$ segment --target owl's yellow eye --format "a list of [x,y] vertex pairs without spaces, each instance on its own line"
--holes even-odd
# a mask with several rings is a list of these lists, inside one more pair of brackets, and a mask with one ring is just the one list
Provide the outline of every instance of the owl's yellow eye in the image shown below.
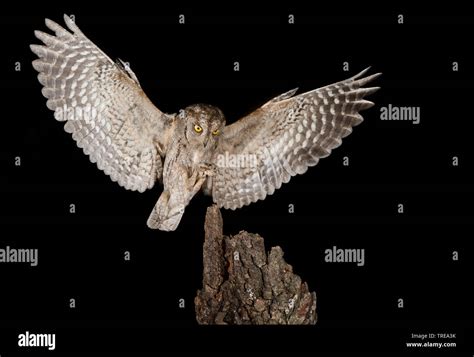
[[202,127],[196,124],[195,126],[194,124],[194,129],[196,133],[201,133],[203,131]]
[[212,135],[216,136],[219,135],[220,131],[218,129],[213,131],[212,130]]

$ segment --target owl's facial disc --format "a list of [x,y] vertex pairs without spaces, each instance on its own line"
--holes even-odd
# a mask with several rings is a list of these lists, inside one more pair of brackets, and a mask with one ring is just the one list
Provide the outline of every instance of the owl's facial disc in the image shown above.
[[198,104],[187,107],[185,110],[186,122],[186,137],[188,142],[199,147],[207,148],[216,144],[217,144],[217,140],[225,124],[225,119],[223,113],[217,108],[209,105],[201,104]]

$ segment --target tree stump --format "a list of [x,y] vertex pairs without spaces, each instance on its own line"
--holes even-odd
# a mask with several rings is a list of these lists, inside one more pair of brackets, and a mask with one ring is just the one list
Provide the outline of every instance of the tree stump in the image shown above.
[[280,247],[273,247],[267,255],[264,244],[264,239],[258,235],[242,231],[234,236],[223,236],[223,221],[219,208],[214,205],[207,209],[205,224],[205,239],[203,249],[203,260],[204,264],[202,289],[198,290],[195,302],[196,317],[199,324],[315,324],[317,320],[316,307],[316,292],[309,292],[307,284],[301,281],[300,277],[293,273],[292,266],[286,263],[283,258],[284,253]]

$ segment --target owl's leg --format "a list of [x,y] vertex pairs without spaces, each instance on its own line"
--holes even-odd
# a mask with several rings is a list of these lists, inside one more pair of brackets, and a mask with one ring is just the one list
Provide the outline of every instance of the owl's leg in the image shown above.
[[164,189],[148,219],[147,224],[149,228],[158,229],[165,231],[174,231],[177,227],[184,213],[186,207],[194,196],[201,188],[207,177],[213,174],[214,168],[210,165],[201,165],[198,169],[191,172],[190,177],[188,171],[181,171],[175,176],[175,180],[170,181],[165,183]]
[[200,164],[198,169],[193,172],[191,176],[188,180],[188,187],[193,187],[189,193],[189,200],[191,200],[194,196],[201,188],[203,184],[209,176],[213,176],[214,174],[215,166],[212,164]]

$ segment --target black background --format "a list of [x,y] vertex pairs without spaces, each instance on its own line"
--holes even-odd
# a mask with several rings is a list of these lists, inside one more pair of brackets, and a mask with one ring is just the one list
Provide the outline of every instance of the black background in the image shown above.
[[[445,354],[473,353],[472,226],[474,192],[471,148],[473,121],[471,110],[473,97],[472,40],[474,16],[457,8],[418,9],[401,7],[283,6],[262,9],[233,5],[217,7],[157,5],[155,11],[131,3],[98,11],[96,5],[42,7],[6,10],[0,17],[2,44],[0,87],[2,102],[0,153],[1,157],[0,247],[39,248],[39,266],[0,264],[0,355],[16,352],[19,332],[56,333],[57,352],[165,351],[370,352],[406,352],[411,333],[457,333],[457,348],[444,350]],[[171,233],[148,230],[146,220],[161,191],[159,186],[142,194],[121,189],[90,162],[46,107],[31,61],[35,58],[27,46],[34,42],[33,29],[45,30],[45,16],[63,24],[62,13],[74,14],[81,30],[111,57],[129,61],[147,94],[162,111],[173,112],[200,101],[221,107],[230,123],[257,108],[271,98],[298,85],[301,93],[351,76],[368,66],[384,75],[376,81],[383,88],[370,98],[377,105],[364,113],[365,120],[332,155],[264,200],[236,211],[223,211],[226,233],[257,232],[264,237],[267,248],[278,245],[284,249],[286,260],[318,296],[318,324],[310,327],[204,327],[195,323],[193,299],[201,284],[204,211],[212,199],[199,195],[190,203],[178,229]],[[421,106],[421,123],[380,121],[380,107],[387,105]],[[324,263],[324,250],[333,247],[366,249],[366,265]],[[178,14],[186,14],[186,25],[178,25]],[[287,24],[288,13],[296,16],[296,25]],[[123,261],[124,250],[131,251],[131,262]],[[400,12],[405,15],[405,25],[396,24]],[[76,298],[77,308],[69,309],[69,298]],[[186,299],[186,309],[178,309],[179,298]],[[397,298],[404,298],[405,308],[397,309]],[[240,72],[233,72],[233,61],[240,61]],[[459,156],[459,167],[452,167],[452,156]],[[342,166],[343,156],[350,157],[350,167]],[[398,203],[405,205],[405,214],[397,214]],[[14,157],[21,156],[22,167],[14,166]],[[460,261],[452,261],[452,251],[459,251]],[[453,61],[459,62],[459,73],[451,70]],[[76,204],[76,215],[69,214],[70,203]],[[22,71],[14,71],[15,61],[21,61]],[[349,73],[342,70],[344,60],[350,63]],[[295,204],[295,214],[288,213],[288,204]]]

